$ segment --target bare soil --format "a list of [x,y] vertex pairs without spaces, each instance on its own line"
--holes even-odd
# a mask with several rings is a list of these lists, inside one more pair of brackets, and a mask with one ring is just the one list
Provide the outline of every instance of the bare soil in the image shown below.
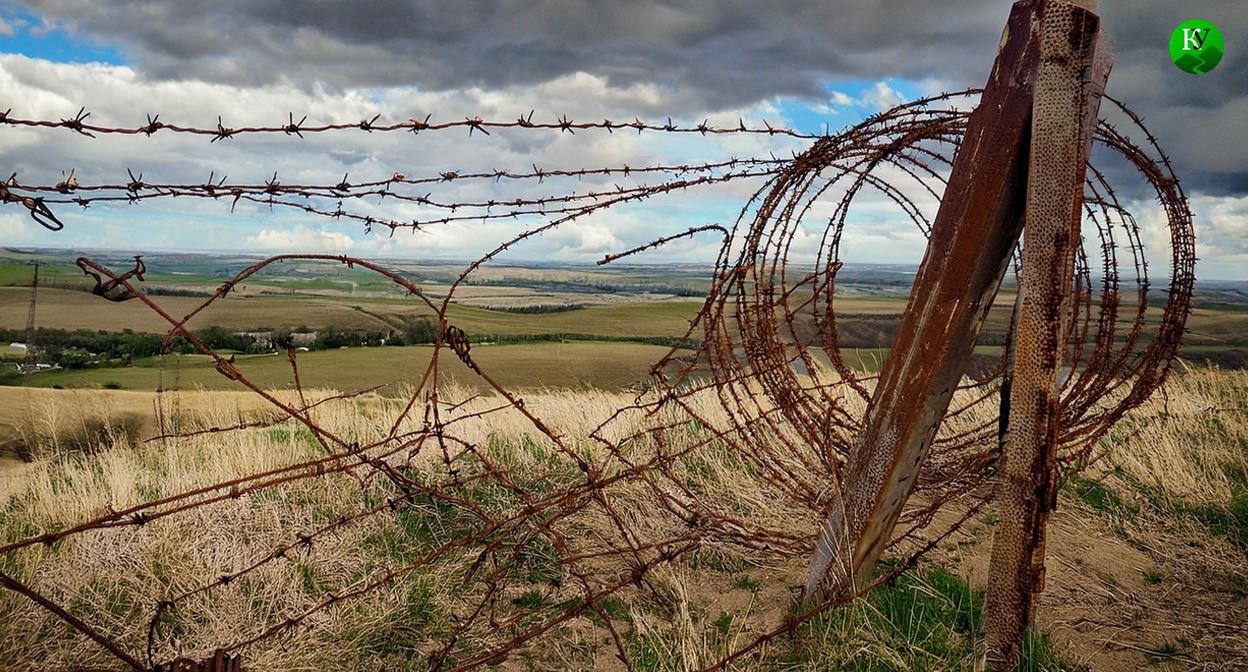
[[[1065,658],[1097,672],[1124,672],[1140,670],[1248,670],[1248,600],[1237,586],[1248,586],[1248,557],[1228,543],[1183,520],[1143,517],[1120,522],[1063,499],[1049,526],[1045,591],[1039,599],[1037,619],[1040,628],[1051,633],[1058,647],[1070,647]],[[969,579],[975,589],[985,588],[992,541],[991,525],[970,523],[928,560]]]

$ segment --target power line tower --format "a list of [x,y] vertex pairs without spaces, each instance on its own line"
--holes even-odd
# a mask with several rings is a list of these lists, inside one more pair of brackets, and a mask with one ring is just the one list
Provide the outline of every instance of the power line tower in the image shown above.
[[25,334],[26,356],[24,366],[25,372],[31,372],[37,369],[37,356],[35,344],[35,322],[39,276],[39,265],[35,263],[31,291],[31,296]]

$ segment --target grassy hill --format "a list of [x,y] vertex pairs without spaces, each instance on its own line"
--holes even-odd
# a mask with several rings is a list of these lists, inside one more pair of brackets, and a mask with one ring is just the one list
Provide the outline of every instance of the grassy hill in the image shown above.
[[[1048,577],[1026,670],[1235,670],[1248,666],[1248,373],[1195,370],[1172,379],[1166,395],[1133,412],[1104,442],[1109,456],[1066,484],[1050,532]],[[55,390],[28,392],[0,390],[8,424],[22,427],[40,459],[32,465],[0,464],[0,543],[72,524],[95,513],[315,457],[321,450],[306,432],[289,423],[142,444],[157,423],[156,408],[183,432],[273,417],[244,395],[212,391],[169,394]],[[295,531],[349,514],[378,493],[345,473],[245,494],[208,510],[125,530],[99,531],[54,546],[0,556],[0,567],[73,606],[74,613],[137,652],[146,646],[149,606],[167,592],[193,587],[262,557]],[[981,513],[899,580],[862,600],[813,620],[740,661],[737,669],[810,670],[971,670],[975,634],[982,624],[982,590],[995,513]],[[646,580],[600,603],[636,670],[691,670],[709,664],[784,621],[806,557],[718,542],[646,574]],[[400,566],[472,529],[471,520],[431,499],[384,510],[267,569],[261,581],[216,589],[211,599],[183,605],[176,617],[179,650],[201,652],[252,633],[388,567]],[[423,667],[471,606],[474,592],[462,579],[478,554],[466,551],[405,572],[388,588],[334,608],[288,635],[243,649],[244,661],[255,669]],[[733,466],[733,457],[712,443],[682,454],[668,468],[705,501],[814,533],[815,518],[783,510],[758,477]],[[17,594],[0,590],[0,658],[14,665],[98,665],[108,662],[102,651]],[[578,478],[576,466],[555,458],[515,412],[467,421],[456,429],[524,488],[557,488]],[[557,624],[532,645],[514,652],[498,669],[623,669],[604,619],[590,613]],[[527,407],[595,459],[594,443],[576,440],[635,396],[591,390],[524,392]],[[578,584],[556,564],[534,555],[497,613],[544,617],[574,607]],[[372,395],[319,406],[317,421],[345,436],[372,437],[403,402]],[[611,503],[631,519],[657,530],[670,524],[645,487],[618,492]],[[468,416],[495,403],[453,386],[443,393]],[[477,507],[519,506],[495,489],[467,489]],[[571,520],[583,535],[608,534],[609,521],[589,516]],[[468,638],[454,645],[455,656],[471,656],[485,641]],[[619,569],[607,558],[596,565],[604,577]],[[698,432],[682,432],[672,438],[696,442]],[[420,468],[437,474],[440,457]]]

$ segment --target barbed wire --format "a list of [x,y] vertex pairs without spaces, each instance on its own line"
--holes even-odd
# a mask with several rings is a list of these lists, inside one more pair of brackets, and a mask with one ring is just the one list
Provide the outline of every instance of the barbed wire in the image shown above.
[[[101,203],[137,204],[158,199],[193,198],[230,201],[232,209],[242,202],[273,208],[292,209],[319,216],[358,222],[370,233],[373,226],[395,230],[458,222],[479,222],[589,212],[623,201],[639,200],[655,194],[775,174],[786,160],[774,158],[736,158],[702,164],[663,165],[634,167],[628,165],[581,170],[536,168],[531,171],[493,171],[464,174],[446,171],[435,177],[411,178],[397,172],[388,179],[352,184],[345,178],[336,185],[282,184],[277,175],[261,184],[230,184],[214,174],[203,184],[148,183],[128,169],[129,181],[124,183],[82,185],[75,177],[71,185],[63,181],[53,185],[24,185],[13,174],[3,186],[0,197],[28,206],[31,216],[42,225],[57,230],[63,225],[47,205],[72,204],[85,208]],[[432,191],[410,189],[415,186],[444,185],[476,180],[515,180],[540,185],[549,179],[616,175],[625,177],[666,173],[667,179],[653,184],[635,183],[626,187],[617,183],[608,188],[577,192],[470,201],[436,199]],[[388,199],[433,212],[458,213],[399,220],[344,209],[344,203],[374,197],[380,202]]]
[[0,114],[0,124],[19,127],[47,129],[66,129],[83,136],[94,138],[98,135],[141,135],[150,137],[159,132],[205,136],[214,142],[244,135],[282,135],[303,138],[305,134],[317,134],[338,131],[360,131],[368,133],[410,132],[414,134],[454,130],[467,130],[469,136],[478,133],[490,135],[489,130],[510,129],[528,129],[573,134],[577,131],[626,131],[692,134],[703,136],[748,135],[783,136],[798,139],[812,139],[825,136],[772,125],[764,119],[756,125],[747,125],[743,118],[739,119],[737,126],[712,126],[708,119],[696,124],[684,125],[675,123],[670,116],[665,123],[649,123],[635,117],[632,121],[618,122],[608,119],[576,122],[565,114],[551,122],[534,121],[535,110],[512,121],[488,120],[478,116],[442,122],[433,122],[433,113],[392,123],[382,123],[380,114],[359,121],[309,125],[305,114],[296,123],[293,112],[289,114],[287,124],[227,127],[220,116],[215,127],[200,127],[162,122],[159,115],[148,115],[146,124],[131,127],[98,125],[87,122],[92,113],[83,107],[73,116],[57,120],[20,118],[12,116],[12,108]]
[[[224,181],[210,182],[201,185],[143,184],[79,186],[68,190],[62,186],[27,186],[10,177],[7,188],[16,192],[36,193],[88,191],[94,193],[86,196],[25,198],[40,203],[45,218],[53,216],[46,204],[71,204],[87,208],[96,203],[118,203],[135,204],[158,199],[185,197],[229,201],[232,209],[242,202],[274,208],[294,209],[313,215],[360,222],[370,231],[373,226],[384,227],[391,231],[457,222],[479,222],[589,212],[621,202],[644,199],[655,194],[775,174],[783,162],[778,159],[735,159],[711,164],[639,169],[607,168],[584,171],[541,171],[512,177],[540,182],[552,174],[575,176],[595,174],[671,172],[671,179],[653,184],[640,183],[627,187],[616,184],[607,189],[539,196],[469,201],[437,201],[431,192],[410,193],[396,189],[396,185],[423,185],[431,181],[450,182],[455,177],[440,177],[435,180],[398,178],[361,185],[284,185],[274,179],[261,185],[228,185]],[[399,220],[350,211],[342,207],[346,201],[375,197],[380,201],[387,199],[434,211],[465,213]],[[739,170],[722,169],[748,166]]]
[[[456,581],[450,626],[421,652],[429,669],[467,670],[498,664],[578,618],[591,618],[629,670],[634,656],[607,601],[634,590],[664,599],[648,581],[657,568],[684,562],[713,545],[776,560],[810,553],[831,490],[837,488],[875,378],[847,360],[836,305],[843,244],[857,198],[868,192],[892,204],[926,236],[969,113],[952,103],[978,93],[968,90],[900,105],[833,136],[817,136],[765,129],[604,123],[462,121],[305,125],[206,129],[172,126],[151,117],[147,126],[125,129],[89,125],[86,112],[58,121],[0,118],[9,125],[138,136],[166,130],[224,139],[245,133],[301,135],[334,130],[409,131],[512,128],[773,134],[815,140],[810,148],[790,159],[746,158],[694,165],[481,172],[332,184],[232,184],[214,176],[202,185],[149,182],[131,172],[125,182],[40,186],[8,180],[3,199],[51,217],[46,203],[134,202],[183,196],[253,202],[396,228],[442,222],[537,216],[545,218],[466,266],[439,298],[380,264],[349,256],[298,254],[276,256],[244,269],[184,316],[176,316],[142,290],[143,260],[123,272],[86,258],[77,262],[106,300],[140,302],[167,323],[166,344],[183,337],[227,379],[250,391],[313,437],[320,452],[315,457],[166,495],[0,545],[0,559],[40,545],[53,554],[65,540],[201,515],[223,518],[220,506],[307,483],[316,488],[351,478],[360,493],[343,512],[303,529],[284,528],[270,546],[227,571],[169,591],[150,606],[143,631],[105,632],[62,608],[41,589],[39,577],[19,578],[0,571],[0,584],[31,599],[104,647],[103,653],[135,670],[170,670],[174,662],[208,654],[183,648],[184,635],[205,623],[217,597],[276,567],[316,561],[318,551],[363,522],[433,511],[446,534],[412,544],[411,553],[319,591],[312,600],[264,615],[263,625],[232,631],[233,642],[212,642],[216,649],[236,655],[269,645],[333,610],[437,567]],[[761,181],[732,226],[698,225],[604,257],[602,263],[654,252],[675,240],[712,233],[721,239],[708,296],[682,338],[652,369],[652,387],[580,437],[556,429],[474,356],[474,336],[455,323],[449,307],[463,286],[496,256],[530,238],[616,205],[706,185],[740,180]],[[412,391],[372,438],[348,436],[317,420],[307,400],[293,343],[286,347],[298,402],[283,401],[193,334],[190,324],[205,311],[222,305],[240,282],[288,260],[337,263],[379,274],[413,297],[436,326],[435,343]],[[1074,278],[1076,327],[1061,356],[1072,372],[1062,391],[1061,467],[1068,473],[1098,457],[1098,440],[1121,415],[1144,400],[1164,379],[1190,309],[1194,259],[1191,213],[1168,160],[1137,118],[1122,107],[1142,145],[1102,121],[1095,134],[1155,191],[1171,230],[1170,286],[1158,320],[1138,224],[1099,168],[1089,169],[1084,217],[1090,232]],[[892,543],[903,560],[875,584],[889,581],[965,523],[991,499],[1000,432],[995,415],[975,412],[998,398],[1010,325],[982,375],[966,379],[939,430],[914,498]],[[547,178],[634,177],[633,173],[662,176],[653,184],[482,201],[439,200],[410,190],[468,180],[543,184]],[[731,462],[741,478],[786,514],[785,521],[757,518],[714,495],[713,483],[699,479],[691,465],[712,450]],[[542,463],[521,471],[479,439],[469,428],[516,414],[545,451]],[[738,643],[705,670],[726,669],[857,593],[789,617]],[[458,213],[403,221],[344,211],[341,202],[370,196]],[[552,558],[559,574],[555,606],[530,604],[517,597],[539,583],[525,567],[535,553]],[[461,361],[493,397],[452,398],[447,391],[442,355]],[[273,426],[270,419],[159,433],[163,441]],[[818,244],[814,265],[791,263],[794,251],[813,226]],[[953,520],[937,523],[937,513],[957,509]]]

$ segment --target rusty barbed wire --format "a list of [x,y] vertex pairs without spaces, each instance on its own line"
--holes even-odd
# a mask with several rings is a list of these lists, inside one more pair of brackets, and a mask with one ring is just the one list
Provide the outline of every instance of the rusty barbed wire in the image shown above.
[[[159,199],[190,198],[230,201],[232,210],[240,202],[295,210],[332,219],[360,222],[368,233],[375,226],[396,230],[457,222],[482,222],[593,211],[604,204],[646,198],[656,193],[775,174],[785,159],[746,157],[702,164],[609,167],[581,170],[536,168],[518,172],[501,170],[463,174],[447,171],[435,177],[411,178],[397,172],[387,179],[351,184],[345,178],[335,185],[281,184],[277,174],[260,184],[231,184],[213,174],[202,184],[148,183],[128,169],[129,182],[108,184],[44,185],[23,185],[12,175],[6,188],[32,196],[10,196],[8,200],[37,203],[40,212],[52,217],[48,204],[71,204],[85,208],[101,203],[136,204]],[[432,191],[409,191],[413,186],[458,186],[464,182],[505,179],[540,184],[549,179],[606,176],[635,177],[654,174],[668,175],[667,180],[652,184],[642,183],[587,191],[471,201],[435,199]],[[379,203],[388,199],[431,211],[453,213],[401,220],[345,210],[344,203],[376,197]],[[33,196],[35,194],[62,194],[58,196]]]
[[[66,540],[201,516],[225,518],[221,507],[299,486],[324,487],[349,482],[356,496],[324,521],[282,528],[267,547],[148,603],[143,631],[105,632],[41,593],[40,578],[0,575],[0,584],[33,600],[103,647],[100,659],[139,669],[170,670],[178,661],[251,652],[317,623],[325,612],[382,592],[429,568],[441,567],[457,586],[445,629],[418,652],[428,670],[468,670],[501,663],[576,619],[589,618],[626,668],[633,669],[633,652],[608,601],[629,594],[667,600],[651,581],[654,572],[718,547],[775,561],[810,553],[829,489],[838,485],[875,378],[852,358],[852,316],[837,311],[845,241],[853,232],[856,199],[865,195],[892,204],[902,220],[928,236],[953,155],[964,132],[974,90],[936,96],[893,108],[836,135],[814,136],[773,129],[721,129],[633,124],[457,121],[309,126],[291,116],[286,126],[203,129],[166,125],[153,116],[145,127],[125,129],[89,125],[86,111],[59,122],[0,118],[11,125],[135,135],[167,130],[225,139],[243,133],[306,134],[333,130],[408,131],[511,128],[762,133],[815,140],[810,148],[791,159],[747,158],[697,165],[484,172],[325,185],[231,184],[214,176],[202,185],[149,183],[132,173],[126,183],[40,187],[9,182],[6,203],[59,191],[72,204],[182,196],[247,200],[394,227],[419,225],[341,211],[348,198],[382,197],[455,211],[486,209],[463,219],[539,216],[545,218],[469,264],[437,298],[404,276],[371,261],[340,255],[292,254],[272,257],[242,270],[184,316],[175,316],[142,290],[143,266],[119,273],[85,257],[77,265],[96,282],[95,293],[112,301],[140,301],[167,323],[166,346],[179,336],[212,361],[221,375],[264,399],[278,416],[309,432],[320,452],[314,457],[159,497],[0,544],[0,560],[39,546],[54,554]],[[699,225],[608,256],[601,263],[659,251],[673,240],[713,233],[721,239],[709,294],[682,339],[652,367],[652,385],[583,436],[561,433],[473,356],[474,335],[455,324],[448,306],[483,266],[525,240],[611,207],[694,187],[742,180],[761,181],[731,226]],[[335,263],[376,273],[414,297],[436,328],[431,353],[409,395],[376,423],[376,436],[349,436],[318,421],[312,410],[358,395],[347,391],[310,403],[294,347],[286,347],[298,402],[285,401],[249,379],[246,369],[198,340],[189,325],[206,310],[222,307],[239,282],[289,260]],[[1089,169],[1084,217],[1089,232],[1074,275],[1076,326],[1062,356],[1071,374],[1062,391],[1061,467],[1068,473],[1100,456],[1099,440],[1116,420],[1163,383],[1190,310],[1194,259],[1192,224],[1185,196],[1156,140],[1129,111],[1113,100],[1133,125],[1130,135],[1102,122],[1095,139],[1137,172],[1158,198],[1170,228],[1169,283],[1158,316],[1138,222],[1099,168]],[[890,581],[965,523],[991,499],[1000,428],[994,415],[974,412],[997,401],[1011,335],[1010,306],[1000,305],[981,336],[981,370],[965,378],[920,475],[919,489],[892,543],[902,560],[870,587]],[[303,603],[265,615],[264,624],[203,649],[186,650],[182,640],[211,615],[215,597],[244,589],[278,567],[314,563],[335,538],[391,516],[419,521],[422,511],[434,516],[445,535],[401,537],[409,552],[347,576]],[[664,175],[653,184],[495,201],[436,200],[404,190],[466,179],[527,182],[632,173]],[[785,520],[758,519],[717,497],[695,469],[713,451],[786,515]],[[544,456],[522,470],[468,428],[510,415],[519,416]],[[738,641],[706,670],[727,669],[857,593],[785,619]],[[467,366],[493,397],[450,398],[440,358],[443,353]],[[160,434],[170,441],[274,426],[275,417]],[[534,579],[533,556],[549,559],[548,577]],[[936,513],[953,510],[953,521],[938,523]],[[811,251],[814,263],[795,261]]]
[[150,137],[159,131],[204,136],[215,142],[245,135],[282,135],[303,138],[305,134],[315,134],[336,131],[361,131],[369,133],[407,132],[414,133],[467,129],[469,137],[476,131],[488,136],[490,130],[507,129],[529,129],[573,134],[577,131],[597,130],[612,133],[618,130],[628,131],[691,134],[704,136],[741,135],[783,136],[798,139],[813,139],[822,136],[772,125],[764,119],[757,125],[749,125],[742,119],[733,127],[712,126],[708,119],[696,124],[684,125],[676,123],[669,117],[665,123],[647,123],[636,117],[632,121],[618,122],[608,119],[578,122],[563,114],[550,122],[534,121],[535,110],[512,121],[487,120],[478,116],[443,122],[432,122],[432,114],[392,123],[380,123],[381,114],[355,122],[340,122],[308,126],[306,114],[296,123],[293,112],[289,114],[287,124],[227,127],[220,116],[215,127],[200,127],[161,122],[158,115],[147,115],[147,124],[131,127],[98,125],[86,122],[92,113],[83,107],[71,117],[58,120],[28,119],[12,116],[12,108],[0,114],[0,124],[31,128],[66,129],[83,136],[94,138],[98,135],[142,135]]
[[33,197],[16,195],[11,192],[10,187],[17,187],[15,173],[6,184],[0,185],[0,204],[13,203],[18,203],[27,208],[31,218],[45,228],[55,231],[63,230],[63,224],[50,210],[42,197]]
[[[214,172],[204,183],[165,183],[144,181],[142,171],[137,177],[131,169],[126,169],[128,181],[109,184],[83,184],[76,179],[72,187],[63,182],[52,185],[24,185],[18,182],[16,174],[11,176],[5,186],[32,193],[51,193],[114,192],[137,194],[146,191],[176,195],[204,194],[210,196],[232,196],[237,193],[254,194],[286,194],[331,197],[377,195],[388,195],[388,189],[400,185],[435,185],[441,183],[483,181],[491,182],[536,180],[539,184],[547,179],[621,176],[628,177],[641,174],[668,173],[676,175],[742,167],[775,166],[783,164],[792,159],[741,157],[699,164],[669,164],[633,166],[627,164],[595,168],[543,168],[533,165],[531,170],[497,170],[472,172],[444,171],[435,176],[411,177],[398,171],[385,179],[353,183],[349,181],[350,173],[345,174],[340,182],[331,185],[319,184],[284,184],[275,177],[258,184],[235,184],[227,182],[228,176],[217,177]],[[78,199],[62,198],[50,202],[80,204]]]

